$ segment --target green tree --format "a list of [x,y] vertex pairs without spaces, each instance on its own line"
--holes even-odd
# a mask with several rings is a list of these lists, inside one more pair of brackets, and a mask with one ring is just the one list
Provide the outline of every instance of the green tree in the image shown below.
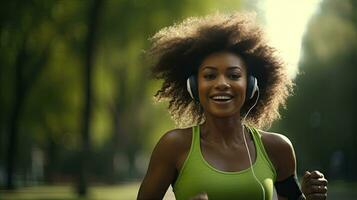
[[96,43],[97,32],[99,21],[99,17],[101,13],[101,9],[104,1],[100,0],[94,0],[90,9],[88,17],[88,29],[87,36],[85,42],[85,46],[83,55],[84,61],[84,80],[83,84],[84,88],[84,102],[83,117],[81,134],[82,136],[82,147],[80,157],[79,183],[78,188],[79,195],[83,196],[87,195],[88,167],[92,161],[91,158],[91,143],[90,130],[89,132],[90,127],[92,111],[92,93],[93,87],[92,80],[93,68],[95,59]]
[[[26,2],[27,3],[20,3],[15,1],[5,3],[2,8],[1,35],[2,40],[1,45],[7,51],[3,51],[2,58],[2,66],[13,66],[10,68],[2,68],[3,76],[12,75],[13,78],[7,77],[3,77],[2,92],[3,90],[2,107],[3,113],[1,123],[5,127],[5,132],[8,132],[6,158],[6,189],[14,189],[13,177],[15,172],[18,155],[18,145],[19,131],[22,125],[21,118],[24,110],[24,106],[28,98],[34,84],[46,65],[48,60],[48,52],[52,38],[51,33],[40,41],[36,34],[41,34],[41,27],[44,23],[44,19],[49,14],[47,9],[51,6],[51,3],[44,3],[39,6],[39,4]],[[16,16],[10,13],[16,9],[21,13]],[[12,81],[11,85],[6,81]],[[8,94],[12,95],[9,98]]]
[[357,136],[355,133],[355,122],[354,117],[357,113],[357,106],[354,100],[356,96],[356,78],[355,80],[357,57],[357,6],[356,1],[343,0],[343,1],[325,0],[321,3],[319,12],[311,19],[303,43],[303,54],[300,64],[300,70],[301,74],[296,78],[296,88],[295,95],[288,101],[288,110],[283,114],[284,118],[280,123],[284,130],[288,130],[289,134],[295,143],[300,168],[307,169],[317,168],[323,171],[331,178],[344,178],[356,180],[357,174],[354,169],[357,165],[357,156],[354,148],[357,144]]
[[[201,15],[211,13],[217,10],[230,11],[239,9],[239,1],[231,0],[219,1],[195,1],[189,0],[173,2],[158,0],[148,1],[144,0],[104,1],[51,1],[43,0],[21,2],[16,0],[3,3],[1,8],[0,53],[0,82],[0,106],[1,110],[0,119],[1,146],[0,151],[0,168],[6,164],[9,171],[9,185],[13,185],[14,181],[25,181],[31,173],[32,148],[44,150],[45,180],[49,183],[62,179],[75,180],[81,172],[81,177],[90,176],[93,180],[113,182],[140,176],[140,153],[149,151],[166,129],[174,126],[163,107],[153,106],[152,96],[159,83],[150,79],[148,66],[150,59],[144,60],[144,52],[149,46],[148,38],[161,28],[192,15]],[[84,195],[87,179],[83,178],[76,184],[78,191]],[[13,173],[22,174],[20,178],[14,178]]]

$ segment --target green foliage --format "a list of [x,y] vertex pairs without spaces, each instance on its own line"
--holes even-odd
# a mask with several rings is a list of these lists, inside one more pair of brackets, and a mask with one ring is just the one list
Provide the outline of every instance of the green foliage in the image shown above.
[[[85,40],[88,33],[88,16],[92,1],[59,1],[43,0],[23,1],[15,0],[3,2],[0,11],[0,94],[0,170],[5,168],[6,160],[5,156],[11,121],[9,117],[16,111],[17,93],[21,94],[19,99],[20,105],[18,115],[18,156],[14,155],[17,161],[16,172],[21,177],[32,176],[33,149],[40,149],[44,154],[44,180],[51,182],[61,180],[73,180],[78,161],[83,103],[84,102],[83,79]],[[158,30],[192,15],[202,15],[217,11],[229,12],[239,9],[240,1],[232,0],[216,1],[212,0],[198,1],[186,0],[182,1],[144,0],[122,0],[118,1],[104,1],[104,8],[101,15],[97,32],[96,51],[94,57],[95,63],[93,77],[93,114],[90,131],[93,148],[93,162],[92,171],[94,180],[108,181],[113,182],[127,178],[141,176],[145,167],[137,165],[146,164],[147,156],[160,136],[174,125],[165,109],[166,104],[155,105],[152,98],[160,83],[150,79],[148,59],[145,59],[145,50],[149,48],[149,38]],[[21,84],[16,80],[17,62],[24,62],[20,69]],[[23,85],[23,90],[17,90],[17,85]],[[26,178],[16,178],[20,181]],[[129,166],[123,171],[125,165]]]
[[284,118],[278,125],[283,129],[288,131],[287,135],[293,140],[298,158],[298,165],[301,170],[317,168],[325,172],[327,177],[340,179],[344,178],[356,180],[357,176],[355,170],[357,163],[355,147],[357,143],[357,137],[355,129],[355,116],[357,112],[357,107],[355,103],[357,82],[355,78],[357,58],[357,23],[356,19],[357,7],[355,1],[344,0],[340,1],[326,0],[321,3],[320,11],[311,19],[303,44],[303,55],[300,64],[300,74],[296,79],[296,86],[295,95],[288,102],[287,111],[283,114]]

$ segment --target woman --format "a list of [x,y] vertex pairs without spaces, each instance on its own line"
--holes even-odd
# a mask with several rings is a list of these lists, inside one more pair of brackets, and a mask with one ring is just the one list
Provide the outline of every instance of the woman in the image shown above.
[[169,110],[174,120],[181,125],[191,125],[192,127],[172,130],[163,135],[153,151],[148,170],[139,190],[138,199],[162,199],[168,187],[172,185],[176,199],[273,199],[277,192],[278,199],[306,199],[322,199],[326,199],[327,189],[327,181],[319,171],[306,172],[303,178],[301,191],[296,180],[296,161],[293,147],[288,138],[280,134],[263,131],[257,128],[268,127],[275,119],[279,118],[278,108],[284,105],[291,92],[292,84],[286,73],[284,64],[264,40],[262,30],[251,21],[252,16],[243,14],[225,15],[216,14],[200,18],[190,18],[179,24],[161,30],[152,38],[153,44],[150,54],[154,59],[152,71],[155,78],[164,80],[162,86],[155,96],[159,99],[169,99]]

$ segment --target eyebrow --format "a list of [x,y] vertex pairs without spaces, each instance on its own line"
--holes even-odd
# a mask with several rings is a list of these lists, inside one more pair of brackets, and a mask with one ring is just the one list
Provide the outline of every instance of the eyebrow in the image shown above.
[[[238,65],[231,65],[233,66],[229,66],[228,69],[229,70],[234,69],[238,69],[236,68],[241,69],[242,69],[242,66]],[[203,66],[202,69],[203,70],[207,68],[210,69],[214,69],[214,70],[218,67],[208,65],[207,66]]]

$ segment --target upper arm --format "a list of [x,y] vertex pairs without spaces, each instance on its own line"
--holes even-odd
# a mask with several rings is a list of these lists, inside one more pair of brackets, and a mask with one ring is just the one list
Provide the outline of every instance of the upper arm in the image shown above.
[[[284,180],[294,174],[296,174],[296,159],[294,149],[292,144],[289,139],[285,136],[280,134],[272,133],[264,133],[262,137],[263,141],[265,147],[269,157],[273,164],[276,170],[277,174],[276,181],[280,181]],[[282,196],[278,195],[278,200],[287,200],[287,198]]]
[[174,130],[165,134],[160,140],[155,147],[152,153],[148,169],[143,181],[141,185],[139,190],[137,199],[162,199],[166,191],[169,186],[174,180],[177,174],[176,165],[177,151],[174,151],[174,149],[177,145],[176,134]]
[[266,133],[262,135],[263,142],[269,157],[273,164],[276,170],[277,174],[276,181],[281,181],[296,173],[296,159],[294,149],[292,144],[289,139],[285,136],[280,134],[272,133]]

